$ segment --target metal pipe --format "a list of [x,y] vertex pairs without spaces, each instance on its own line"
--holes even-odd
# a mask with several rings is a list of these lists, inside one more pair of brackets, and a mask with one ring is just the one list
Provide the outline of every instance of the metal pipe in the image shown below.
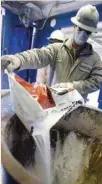
[[36,31],[37,30],[35,26],[37,24],[33,23],[34,27],[33,28],[32,38],[31,45],[31,49],[33,49],[35,39]]

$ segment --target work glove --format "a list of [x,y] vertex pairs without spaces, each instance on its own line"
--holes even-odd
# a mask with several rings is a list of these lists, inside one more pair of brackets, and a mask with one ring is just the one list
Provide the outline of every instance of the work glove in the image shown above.
[[73,85],[74,84],[69,82],[67,83],[58,83],[52,86],[54,88],[63,88],[70,89],[74,89]]
[[9,55],[5,55],[1,57],[1,71],[5,72],[3,71],[6,69],[9,71],[7,72],[12,72],[19,69],[21,65],[21,61],[20,60],[17,56]]

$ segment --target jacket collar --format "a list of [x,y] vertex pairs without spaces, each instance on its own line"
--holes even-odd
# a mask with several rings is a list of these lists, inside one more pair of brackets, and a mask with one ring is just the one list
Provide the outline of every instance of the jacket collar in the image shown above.
[[[91,44],[87,42],[85,45],[85,46],[81,52],[80,51],[80,56],[89,55],[91,55],[93,53],[93,49]],[[64,44],[70,51],[72,48],[72,46],[73,38],[69,38],[65,40]]]

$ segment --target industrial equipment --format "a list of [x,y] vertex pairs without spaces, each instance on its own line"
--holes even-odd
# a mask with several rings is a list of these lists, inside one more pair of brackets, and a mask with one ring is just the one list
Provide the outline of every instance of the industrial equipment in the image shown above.
[[[50,90],[50,97],[47,90],[44,91],[44,96],[48,95],[47,98],[52,100],[46,103],[52,103],[54,106],[46,108],[42,104],[42,100],[38,101],[39,97],[40,96],[34,95],[34,91],[31,91],[32,85],[28,83],[14,75],[8,75],[10,80],[11,88],[11,92],[12,92],[9,96],[5,96],[2,100],[2,162],[4,166],[8,172],[18,183],[25,184],[43,184],[41,183],[48,184],[69,184],[86,184],[84,183],[91,184],[102,183],[102,173],[101,175],[102,167],[102,111],[98,109],[93,108],[84,104],[83,98],[80,95],[76,90],[72,90],[65,93],[60,93],[56,88],[55,91]],[[32,89],[35,89],[34,85]]]

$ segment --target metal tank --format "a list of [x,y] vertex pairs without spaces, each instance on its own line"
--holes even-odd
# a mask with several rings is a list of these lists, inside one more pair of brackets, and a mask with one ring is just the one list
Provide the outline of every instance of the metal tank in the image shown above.
[[[102,173],[101,175],[102,167],[102,142],[101,144],[102,138],[102,111],[88,106],[80,104],[79,100],[78,104],[74,103],[69,107],[64,115],[60,119],[50,130],[51,153],[52,159],[52,163],[51,163],[53,179],[52,183],[63,184],[61,183],[68,184],[97,184],[95,183],[102,184]],[[2,99],[2,128],[1,126],[2,140],[1,148],[2,154],[2,163],[6,170],[14,180],[14,184],[17,180],[17,183],[26,184],[40,184],[43,182],[36,175],[32,169],[35,163],[34,153],[36,149],[36,145],[32,136],[32,132],[28,132],[28,131],[23,124],[19,119],[12,110],[12,105],[11,101],[10,96],[7,96]],[[9,180],[3,183],[8,184]]]

